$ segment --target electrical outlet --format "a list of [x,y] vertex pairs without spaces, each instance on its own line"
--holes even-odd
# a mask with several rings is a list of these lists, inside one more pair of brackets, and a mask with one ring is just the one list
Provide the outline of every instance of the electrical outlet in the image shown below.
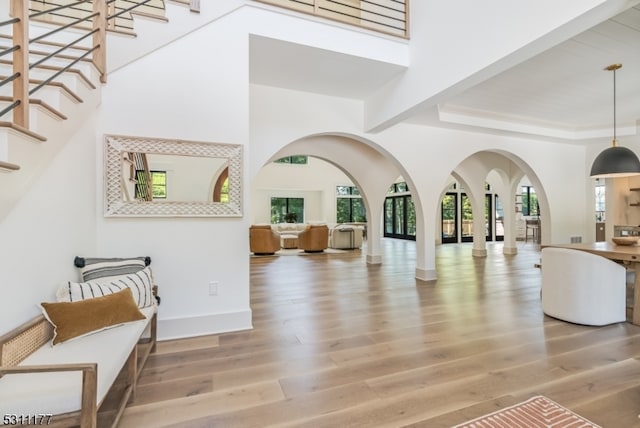
[[219,281],[210,281],[209,284],[209,295],[214,296],[218,295],[218,291]]

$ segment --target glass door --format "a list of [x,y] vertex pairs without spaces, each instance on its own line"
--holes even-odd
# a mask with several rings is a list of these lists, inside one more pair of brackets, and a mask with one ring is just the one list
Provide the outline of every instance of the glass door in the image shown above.
[[462,220],[461,229],[461,242],[473,242],[473,213],[470,201],[465,193],[461,193],[461,222]]
[[406,239],[415,240],[416,230],[415,208],[412,199],[410,195],[386,197],[385,201],[385,215],[384,236],[402,239]]
[[457,222],[457,193],[447,193],[443,198],[441,204],[441,219],[442,241],[444,243],[458,243]]
[[502,203],[500,199],[496,193],[495,198],[495,235],[496,241],[504,241],[504,211]]

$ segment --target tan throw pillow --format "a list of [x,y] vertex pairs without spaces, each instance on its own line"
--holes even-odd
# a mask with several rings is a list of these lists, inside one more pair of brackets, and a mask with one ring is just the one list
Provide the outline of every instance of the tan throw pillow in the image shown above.
[[41,303],[43,314],[54,327],[54,336],[52,344],[54,345],[92,333],[129,322],[146,319],[140,311],[133,297],[131,289],[126,288],[121,291],[101,297],[83,300],[75,302]]

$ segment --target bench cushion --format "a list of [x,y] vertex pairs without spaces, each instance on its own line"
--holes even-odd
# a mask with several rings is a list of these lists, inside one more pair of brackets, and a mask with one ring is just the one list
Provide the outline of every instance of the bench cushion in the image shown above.
[[[149,323],[156,309],[155,305],[141,309],[146,319],[133,322],[109,329],[58,345],[45,344],[19,364],[21,366],[78,363],[97,363],[97,404],[100,405]],[[34,414],[45,413],[60,414],[79,410],[81,406],[82,374],[78,372],[11,374],[0,377],[0,414]]]

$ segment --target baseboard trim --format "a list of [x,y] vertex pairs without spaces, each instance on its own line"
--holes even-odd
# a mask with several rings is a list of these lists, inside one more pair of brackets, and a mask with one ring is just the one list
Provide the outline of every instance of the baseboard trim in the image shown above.
[[367,255],[366,258],[366,263],[369,264],[382,264],[382,256],[380,255]]
[[485,249],[472,249],[472,256],[475,257],[487,257],[487,250]]
[[514,255],[518,253],[518,251],[517,247],[510,247],[504,246],[503,249],[503,254],[508,255]]
[[158,332],[157,336],[158,340],[167,340],[184,338],[214,334],[252,329],[252,314],[251,310],[244,311],[212,314],[190,317],[170,318],[158,319]]
[[433,281],[437,280],[437,273],[435,269],[426,269],[416,268],[415,271],[415,278],[419,280],[426,281]]

